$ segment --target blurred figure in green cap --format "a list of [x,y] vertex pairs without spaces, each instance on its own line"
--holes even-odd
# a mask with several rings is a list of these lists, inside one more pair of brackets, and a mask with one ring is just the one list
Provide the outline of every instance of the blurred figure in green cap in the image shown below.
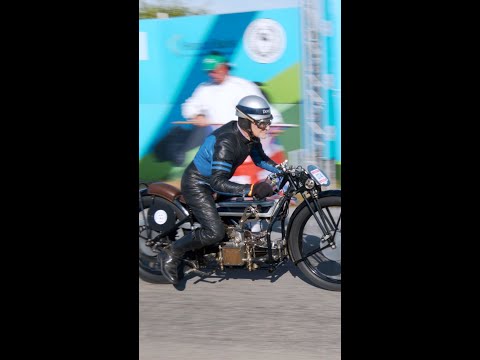
[[230,67],[225,57],[220,54],[216,53],[211,53],[204,58],[202,62],[203,70],[208,72],[210,71],[214,71],[218,65],[227,65],[228,69]]
[[[236,104],[243,98],[249,95],[256,95],[261,97],[268,101],[258,86],[253,82],[230,74],[231,66],[226,57],[217,51],[213,51],[202,59],[202,70],[208,73],[210,81],[199,84],[191,95],[182,105],[182,114],[184,118],[195,121],[196,125],[201,126],[212,126],[212,130],[232,120],[236,119],[235,108]],[[273,122],[283,122],[282,116],[277,110],[272,108]]]

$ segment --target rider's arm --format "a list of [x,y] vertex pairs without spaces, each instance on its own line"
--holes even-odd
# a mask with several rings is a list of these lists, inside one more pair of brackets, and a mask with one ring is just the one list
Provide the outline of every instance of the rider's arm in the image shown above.
[[207,85],[202,83],[197,87],[191,96],[181,105],[182,116],[187,119],[195,119],[199,115],[206,115],[208,107],[208,102]]
[[228,137],[222,137],[215,143],[213,155],[212,168],[210,183],[211,188],[217,193],[229,196],[245,196],[249,193],[251,186],[250,184],[240,184],[230,181],[229,180],[233,174],[233,168],[235,152],[234,145],[237,141],[232,141],[232,139]]
[[266,155],[261,144],[261,142],[257,142],[259,143],[254,144],[251,150],[250,155],[256,166],[257,166],[274,173],[280,173],[280,170],[274,167],[278,164],[271,159]]

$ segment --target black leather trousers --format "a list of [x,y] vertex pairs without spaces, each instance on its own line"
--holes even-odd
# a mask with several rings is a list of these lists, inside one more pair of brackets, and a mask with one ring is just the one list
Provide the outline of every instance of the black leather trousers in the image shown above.
[[203,227],[195,232],[196,238],[201,242],[203,246],[212,245],[221,241],[225,235],[225,229],[223,224],[217,211],[213,195],[213,191],[208,184],[204,183],[204,178],[198,172],[193,162],[187,168],[182,178],[181,185],[182,193],[186,202],[190,207],[199,224]]

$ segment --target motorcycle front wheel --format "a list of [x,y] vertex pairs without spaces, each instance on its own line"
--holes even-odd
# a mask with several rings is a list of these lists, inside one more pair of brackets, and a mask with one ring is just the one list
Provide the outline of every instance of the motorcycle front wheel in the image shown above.
[[[341,195],[336,196],[330,196],[318,199],[318,203],[321,207],[321,211],[328,221],[325,222],[328,226],[327,233],[331,236],[335,244],[335,248],[328,246],[328,241],[323,240],[325,235],[321,230],[317,222],[307,206],[300,211],[293,221],[288,241],[290,250],[293,260],[298,261],[297,266],[302,273],[313,285],[327,290],[336,291],[341,291]],[[317,218],[320,218],[320,212],[315,212]],[[314,210],[315,208],[312,202],[310,202]]]

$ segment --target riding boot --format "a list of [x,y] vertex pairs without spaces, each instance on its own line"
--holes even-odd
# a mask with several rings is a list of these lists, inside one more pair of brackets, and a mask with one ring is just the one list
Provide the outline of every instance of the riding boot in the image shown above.
[[203,247],[203,246],[199,239],[195,236],[195,232],[194,231],[173,242],[169,248],[164,248],[158,256],[161,271],[166,280],[173,284],[177,284],[179,280],[179,268],[183,255],[188,251]]

